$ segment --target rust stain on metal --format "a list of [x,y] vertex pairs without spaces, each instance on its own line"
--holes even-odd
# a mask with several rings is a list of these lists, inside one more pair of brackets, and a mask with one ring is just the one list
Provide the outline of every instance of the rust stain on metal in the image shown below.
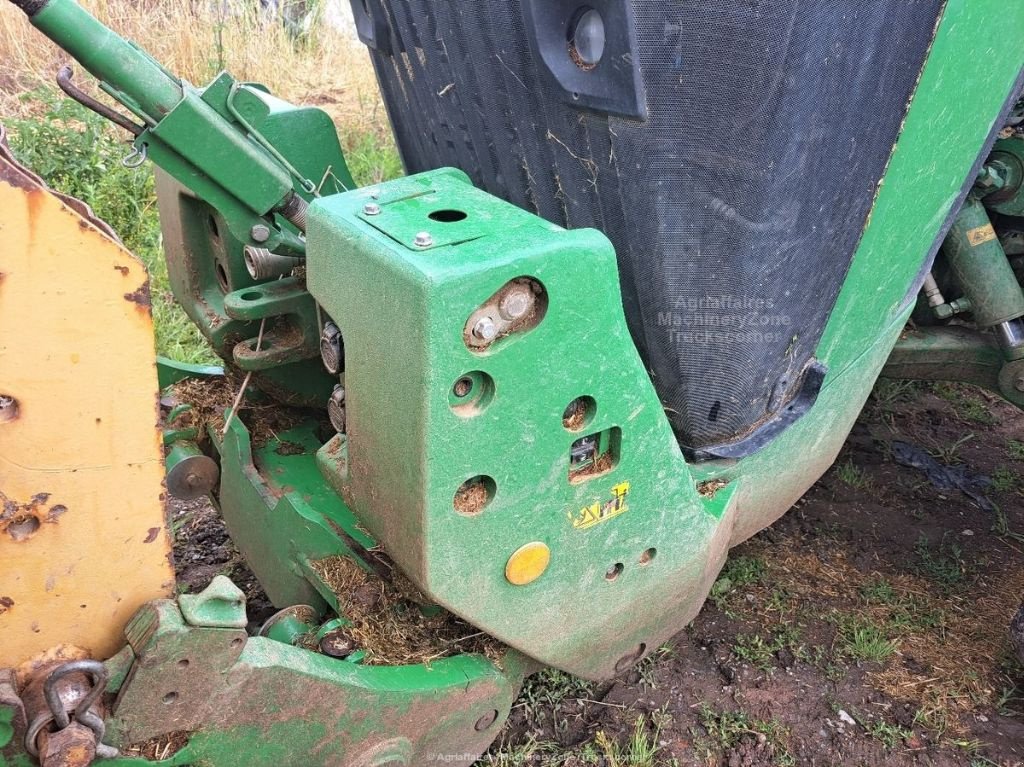
[[144,539],[144,543],[151,543],[157,539],[160,529],[157,527],[151,527],[148,531],[146,538]]
[[2,596],[0,599],[0,614],[5,613],[13,607],[15,603],[13,599],[7,596]]
[[118,265],[114,264],[113,268],[121,273],[123,277],[127,277],[129,275],[130,271],[128,267],[123,265]]
[[124,294],[125,299],[147,309],[151,306],[151,296],[148,278],[142,285],[134,291]]
[[19,502],[10,498],[0,490],[0,532],[9,532],[11,536],[17,540],[25,540],[33,534],[41,523],[56,523],[61,516],[69,510],[65,504],[48,505],[51,494],[46,492],[35,493],[27,502]]

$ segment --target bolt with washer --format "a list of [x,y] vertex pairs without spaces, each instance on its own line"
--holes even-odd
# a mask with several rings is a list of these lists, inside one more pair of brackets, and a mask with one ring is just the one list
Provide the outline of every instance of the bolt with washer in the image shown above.
[[418,247],[424,248],[433,245],[433,239],[429,232],[425,232],[416,233],[414,240],[414,244]]
[[261,224],[257,224],[252,227],[250,231],[250,236],[255,242],[262,243],[267,241],[270,237],[271,232],[268,226]]
[[477,321],[472,330],[472,334],[478,339],[485,342],[493,340],[497,334],[497,325],[491,317],[485,316]]
[[375,216],[380,214],[381,210],[380,205],[374,202],[367,202],[363,207],[363,213],[368,216]]

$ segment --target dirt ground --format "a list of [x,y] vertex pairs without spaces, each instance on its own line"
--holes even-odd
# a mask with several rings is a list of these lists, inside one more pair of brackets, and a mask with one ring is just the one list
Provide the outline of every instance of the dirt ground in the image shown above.
[[[633,767],[698,764],[755,767],[769,765],[1024,765],[1024,671],[1013,655],[1006,631],[1024,590],[1024,414],[985,393],[959,386],[880,382],[835,465],[781,521],[734,550],[703,611],[692,624],[621,679],[594,685],[549,669],[528,681],[500,737],[480,764]],[[247,592],[254,626],[271,610],[211,510],[202,503],[174,508],[181,588],[200,589],[217,573],[229,574]],[[964,466],[973,498],[957,488],[936,488],[922,470],[894,460],[893,441],[922,448],[942,466]]]

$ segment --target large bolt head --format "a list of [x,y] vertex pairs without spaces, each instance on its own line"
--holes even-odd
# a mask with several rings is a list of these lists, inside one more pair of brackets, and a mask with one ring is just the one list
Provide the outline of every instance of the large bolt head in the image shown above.
[[534,298],[532,292],[524,288],[508,292],[501,300],[499,306],[499,311],[503,318],[509,321],[514,321],[522,318],[528,313],[534,302]]
[[473,328],[472,333],[476,338],[482,341],[491,341],[497,336],[497,327],[494,321],[490,316],[479,319]]
[[418,247],[424,248],[433,245],[433,239],[429,232],[425,232],[416,233],[414,240],[414,244]]
[[380,214],[381,210],[380,205],[374,202],[369,202],[364,205],[363,209],[363,213],[368,216],[374,216]]
[[261,224],[257,224],[252,227],[250,231],[250,236],[255,242],[262,243],[267,241],[270,237],[270,230],[268,226]]

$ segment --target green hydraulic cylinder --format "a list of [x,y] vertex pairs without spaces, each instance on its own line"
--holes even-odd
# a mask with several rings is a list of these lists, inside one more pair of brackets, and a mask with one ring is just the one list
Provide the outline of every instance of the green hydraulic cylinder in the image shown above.
[[1020,338],[1020,319],[1024,314],[1024,294],[993,228],[985,207],[975,195],[971,193],[966,200],[943,245],[943,251],[956,282],[969,300],[975,321],[979,326],[995,329],[1006,352],[1015,357],[1024,339]]

